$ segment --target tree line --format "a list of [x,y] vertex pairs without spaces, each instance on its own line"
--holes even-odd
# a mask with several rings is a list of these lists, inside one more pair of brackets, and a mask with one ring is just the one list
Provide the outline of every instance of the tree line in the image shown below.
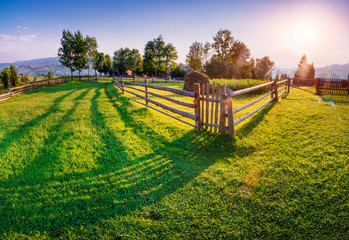
[[[80,31],[72,33],[68,30],[63,30],[61,42],[61,46],[58,51],[58,55],[62,64],[70,69],[72,76],[74,71],[79,71],[79,76],[82,69],[89,68],[91,64],[96,73],[108,75],[117,74],[145,74],[149,76],[154,75],[166,75],[170,74],[174,77],[183,77],[186,73],[181,66],[174,63],[178,58],[178,53],[174,45],[170,43],[166,43],[161,35],[147,42],[145,45],[143,56],[140,53],[138,49],[131,49],[127,47],[116,50],[112,56],[97,51],[97,43],[96,38],[87,36],[83,37]],[[190,45],[188,54],[186,56],[186,62],[190,69],[198,71],[207,74],[210,78],[265,79],[270,79],[275,64],[268,55],[261,58],[251,58],[250,49],[241,41],[235,40],[230,31],[220,29],[213,37],[213,43],[206,42],[202,43],[197,41]],[[314,78],[314,68],[313,64],[306,64],[306,56],[303,56],[294,77]],[[287,74],[282,74],[277,78],[286,78]]]

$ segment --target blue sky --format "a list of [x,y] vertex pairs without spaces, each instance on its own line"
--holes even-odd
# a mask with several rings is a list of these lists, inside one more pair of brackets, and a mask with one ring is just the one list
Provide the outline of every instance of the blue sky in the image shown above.
[[349,1],[343,0],[295,0],[291,1],[281,0],[265,1],[233,0],[229,1],[223,0],[158,0],[138,1],[134,0],[122,1],[73,1],[58,0],[48,1],[0,0],[0,62],[10,62],[29,59],[57,56],[62,30],[67,29],[71,31],[81,30],[82,34],[96,37],[99,46],[98,50],[112,55],[114,51],[122,47],[137,48],[142,52],[147,41],[151,40],[161,34],[166,42],[171,42],[177,48],[179,57],[178,62],[185,62],[185,57],[191,44],[195,41],[203,42],[207,41],[212,42],[213,37],[219,29],[229,29],[235,39],[243,41],[251,51],[252,57],[258,58],[268,55],[279,66],[296,66],[303,54],[318,67],[336,63],[342,64],[349,63]]

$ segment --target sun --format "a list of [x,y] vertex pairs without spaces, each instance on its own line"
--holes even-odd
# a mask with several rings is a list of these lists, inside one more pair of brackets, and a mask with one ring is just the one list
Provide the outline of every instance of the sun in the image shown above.
[[315,44],[317,40],[318,36],[318,29],[319,29],[316,23],[310,19],[300,19],[295,22],[294,22],[292,27],[291,28],[291,37],[293,44],[299,48],[309,47],[311,45]]

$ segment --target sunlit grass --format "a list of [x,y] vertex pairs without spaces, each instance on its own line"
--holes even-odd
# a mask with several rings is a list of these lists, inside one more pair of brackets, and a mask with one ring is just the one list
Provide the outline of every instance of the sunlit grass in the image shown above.
[[[150,239],[266,239],[347,239],[349,216],[348,202],[349,130],[349,96],[327,96],[321,97],[296,89],[276,104],[272,104],[237,127],[237,139],[233,141],[227,136],[222,137],[202,131],[196,132],[193,128],[137,104],[130,102],[110,84],[110,78],[102,78],[97,82],[70,82],[16,97],[0,103],[0,238],[9,239],[54,239],[58,238],[67,239]],[[259,95],[234,99],[234,105],[241,106]],[[164,86],[182,87],[181,83],[160,83]],[[186,97],[176,97],[187,101]],[[327,101],[333,100],[334,106]]]

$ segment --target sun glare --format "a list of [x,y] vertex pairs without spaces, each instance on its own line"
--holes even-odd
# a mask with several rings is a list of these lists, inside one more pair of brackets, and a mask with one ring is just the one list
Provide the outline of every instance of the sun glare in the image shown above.
[[315,43],[317,39],[318,35],[318,27],[315,22],[313,22],[310,20],[300,20],[293,24],[291,33],[292,35],[293,44],[300,48],[306,47]]

